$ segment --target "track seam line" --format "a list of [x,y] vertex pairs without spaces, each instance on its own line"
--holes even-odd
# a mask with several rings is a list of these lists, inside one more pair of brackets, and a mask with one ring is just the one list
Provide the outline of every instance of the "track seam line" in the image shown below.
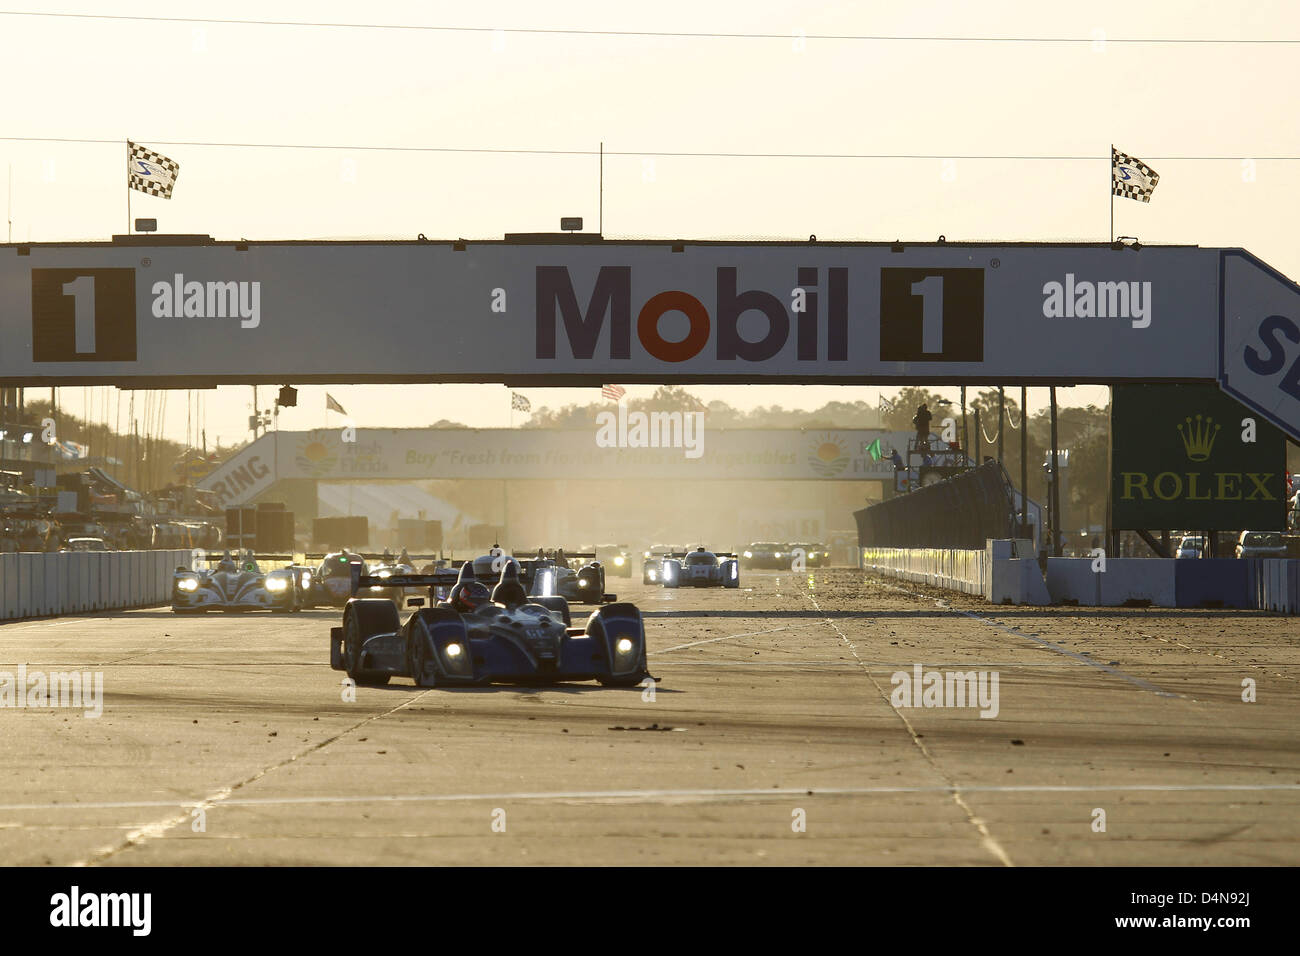
[[[1011,867],[1015,865],[1003,847],[993,836],[984,820],[977,815],[963,797],[961,788],[952,777],[941,768],[935,758],[924,744],[905,714],[893,706],[889,697],[858,655],[855,647],[831,618],[827,617],[824,622],[829,624],[852,654],[860,669],[872,684],[882,700],[898,717],[905,727],[912,741],[935,772],[949,784],[948,793],[965,815],[968,821],[980,835],[981,843],[1003,866]],[[814,595],[799,584],[795,585],[819,613],[824,613]]]
[[218,789],[196,803],[178,804],[190,810],[135,829],[120,843],[101,848],[85,859],[70,865],[77,867],[95,866],[128,849],[142,845],[148,840],[156,838],[192,817],[195,810],[204,811],[226,801],[236,792],[277,770],[326,747],[372,722],[379,720],[407,707],[432,692],[430,688],[381,713],[374,714],[322,741],[263,768],[250,776],[232,785]]
[[922,600],[931,601],[937,607],[950,613],[961,615],[982,624],[1031,642],[1083,664],[1120,678],[1142,689],[1166,698],[1189,699],[1184,695],[1169,691],[1141,678],[1135,677],[1111,666],[1102,664],[1067,648],[988,618],[981,614],[952,606],[948,602],[877,579],[874,584]]

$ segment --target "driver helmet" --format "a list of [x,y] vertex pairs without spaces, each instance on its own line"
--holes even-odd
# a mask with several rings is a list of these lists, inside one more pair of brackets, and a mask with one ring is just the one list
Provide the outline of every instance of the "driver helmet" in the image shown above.
[[451,597],[451,602],[454,610],[462,614],[471,613],[480,607],[490,603],[491,599],[490,592],[485,584],[477,581],[470,581],[459,586]]

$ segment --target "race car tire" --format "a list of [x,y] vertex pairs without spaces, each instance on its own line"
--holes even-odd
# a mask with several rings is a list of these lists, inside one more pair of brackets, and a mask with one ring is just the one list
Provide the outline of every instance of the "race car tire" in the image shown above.
[[408,642],[407,653],[408,671],[416,686],[422,688],[431,688],[436,686],[436,675],[431,672],[427,664],[427,649],[425,637],[421,634]]
[[385,599],[362,599],[349,602],[344,613],[344,632],[346,673],[359,685],[383,686],[389,682],[390,675],[361,670],[359,666],[362,646],[369,637],[380,633],[397,632],[400,628],[400,618],[392,602]]

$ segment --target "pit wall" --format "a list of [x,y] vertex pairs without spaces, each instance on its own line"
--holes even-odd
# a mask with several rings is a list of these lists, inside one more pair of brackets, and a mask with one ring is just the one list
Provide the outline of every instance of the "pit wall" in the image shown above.
[[1083,606],[1121,606],[1132,603],[1146,603],[1159,607],[1217,607],[1263,610],[1300,615],[1300,559],[1209,559],[1107,558],[1104,572],[1093,571],[1094,558],[1048,558],[1045,580],[1032,553],[1032,542],[1023,540],[990,540],[984,551],[947,549],[861,549],[861,567],[893,578],[981,596],[993,603],[1025,605],[1076,604]]
[[189,564],[193,552],[185,550],[120,551],[110,552],[0,553],[0,621],[86,612],[125,609],[170,603],[172,576],[176,567]]

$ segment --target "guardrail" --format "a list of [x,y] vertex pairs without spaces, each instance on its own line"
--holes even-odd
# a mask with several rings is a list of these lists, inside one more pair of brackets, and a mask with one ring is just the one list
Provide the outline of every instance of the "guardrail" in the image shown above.
[[171,550],[96,552],[25,552],[0,554],[0,621],[84,612],[122,609],[162,604],[171,600],[172,576],[177,565],[189,565],[192,550]]

